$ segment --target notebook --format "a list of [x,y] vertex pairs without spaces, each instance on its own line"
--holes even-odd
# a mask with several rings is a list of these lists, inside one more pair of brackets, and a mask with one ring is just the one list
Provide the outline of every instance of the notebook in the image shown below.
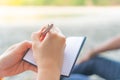
[[[86,39],[86,37],[68,37],[66,40],[66,45],[64,53],[64,57],[63,64],[62,68],[61,75],[64,76],[68,77],[70,74],[74,66],[80,52]],[[33,57],[32,49],[29,49],[25,55],[23,59],[24,60],[36,66],[36,64]]]

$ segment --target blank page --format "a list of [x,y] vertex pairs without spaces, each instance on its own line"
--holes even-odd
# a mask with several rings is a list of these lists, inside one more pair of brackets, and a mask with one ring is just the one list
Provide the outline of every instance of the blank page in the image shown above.
[[[62,68],[61,75],[65,76],[69,76],[74,65],[80,52],[82,47],[85,40],[85,37],[68,37],[66,40],[66,47],[64,53],[64,57],[63,64]],[[36,66],[36,64],[33,57],[32,49],[29,49],[23,59],[28,62]]]

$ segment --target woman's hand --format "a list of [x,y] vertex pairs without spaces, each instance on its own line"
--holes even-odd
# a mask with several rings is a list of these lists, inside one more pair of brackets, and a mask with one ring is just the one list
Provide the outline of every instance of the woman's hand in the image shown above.
[[98,55],[94,50],[90,50],[88,51],[87,51],[83,57],[82,57],[78,63],[79,64],[85,62],[94,57],[97,55]]
[[42,28],[41,30],[32,34],[33,46],[32,45],[33,53],[34,57],[38,67],[38,80],[59,80],[60,76],[61,69],[62,67],[63,59],[63,55],[65,47],[65,36],[56,28],[55,28],[48,32],[44,39],[41,42],[40,39],[41,33],[47,28]]
[[0,56],[0,77],[11,76],[18,74],[27,70],[30,70],[37,71],[36,67],[35,67],[32,65],[22,60],[23,57],[28,49],[31,48],[32,45],[31,42],[27,41],[22,41],[24,42],[21,42],[12,46],[5,52]]

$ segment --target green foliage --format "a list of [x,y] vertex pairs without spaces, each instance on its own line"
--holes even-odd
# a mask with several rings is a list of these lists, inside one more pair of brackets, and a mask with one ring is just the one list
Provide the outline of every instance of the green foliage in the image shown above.
[[58,6],[72,6],[85,5],[86,4],[86,0],[23,0],[22,6],[23,5],[52,5],[55,6],[53,5]]
[[93,0],[93,4],[96,5],[104,5],[102,6],[106,5],[110,5],[110,2],[113,0]]
[[86,3],[85,4],[86,0],[73,0],[71,1],[72,3],[70,4],[74,5],[78,5],[76,6],[81,5],[85,5]]
[[[93,5],[97,5],[101,6],[106,5],[120,5],[120,0],[4,0],[4,2],[7,2],[2,4],[11,5],[39,5],[39,6],[44,5],[51,6],[49,5],[56,6],[78,6]],[[3,1],[0,1],[0,3],[1,5]]]

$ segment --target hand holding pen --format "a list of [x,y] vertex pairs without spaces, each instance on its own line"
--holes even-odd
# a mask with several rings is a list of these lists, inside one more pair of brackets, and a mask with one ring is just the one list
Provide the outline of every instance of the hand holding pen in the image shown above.
[[[41,75],[38,76],[38,80],[49,80],[46,78],[50,78],[48,79],[55,77],[56,74],[57,78],[61,77],[60,76],[62,66],[63,62],[63,58],[65,46],[65,37],[60,31],[60,30],[55,27],[54,26],[53,30],[50,31],[50,29],[51,29],[53,25],[50,25],[46,28],[42,28],[40,31],[33,33],[32,38],[32,46],[33,54],[35,61],[37,65],[38,70],[38,74],[40,74],[44,75],[44,74],[44,73],[48,73],[44,76],[49,75],[49,77],[43,77],[43,79]],[[40,37],[43,37],[41,42]],[[53,73],[51,75],[51,72],[55,72]],[[50,79],[53,80],[55,79]]]
[[45,37],[48,32],[52,29],[53,25],[53,24],[48,25],[50,24],[48,24],[47,28],[44,30],[43,31],[40,36],[40,41],[42,41]]

